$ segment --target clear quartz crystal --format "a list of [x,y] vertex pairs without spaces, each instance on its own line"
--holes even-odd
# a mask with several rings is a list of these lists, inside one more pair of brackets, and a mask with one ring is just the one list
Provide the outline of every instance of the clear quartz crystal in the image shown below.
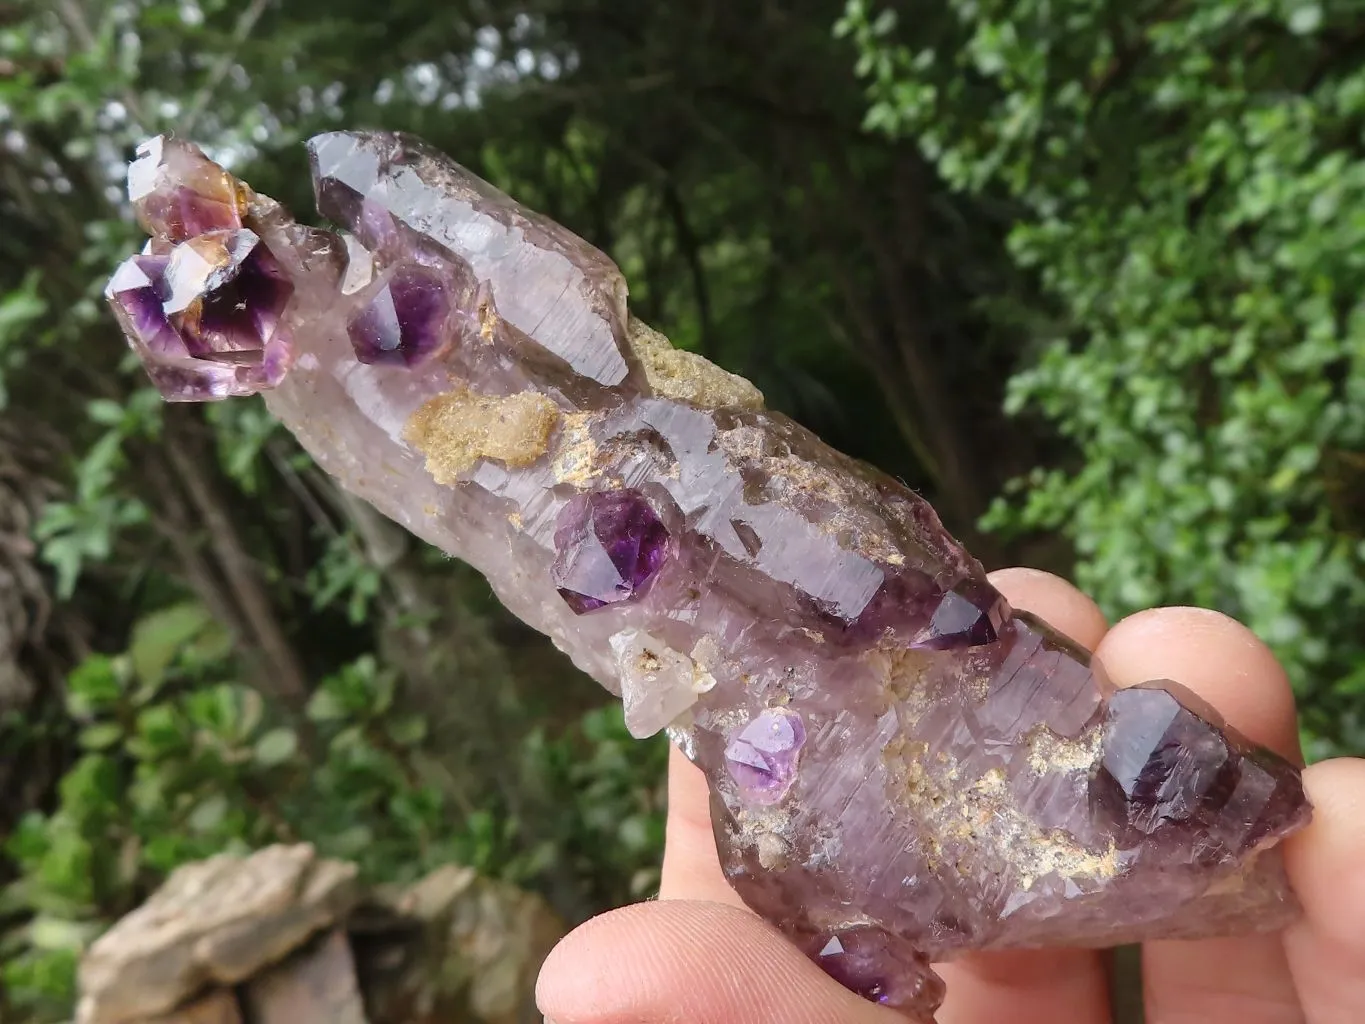
[[[1178,684],[1158,682],[1117,694],[1085,652],[1033,616],[1012,611],[923,500],[892,478],[836,452],[764,403],[752,385],[668,343],[628,314],[623,276],[605,255],[409,136],[334,131],[308,143],[319,209],[344,236],[304,227],[180,140],[149,142],[130,175],[131,196],[153,241],[115,273],[108,295],[125,333],[168,400],[208,400],[257,391],[326,472],[417,535],[480,569],[508,609],[549,636],[585,671],[622,698],[634,733],[664,729],[710,781],[716,837],[726,875],[744,899],[843,985],[918,1020],[931,1021],[944,989],[928,963],[970,950],[1109,945],[1161,937],[1201,937],[1279,928],[1297,913],[1275,844],[1310,816],[1297,768],[1239,736]],[[182,245],[213,264],[166,280]]]

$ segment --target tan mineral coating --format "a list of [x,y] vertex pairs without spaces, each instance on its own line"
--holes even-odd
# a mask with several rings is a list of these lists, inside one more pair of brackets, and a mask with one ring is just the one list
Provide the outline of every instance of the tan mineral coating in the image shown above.
[[563,428],[555,448],[552,465],[554,477],[560,483],[585,484],[593,480],[596,474],[598,447],[591,435],[592,415],[588,413],[572,413],[563,417]]
[[483,458],[493,459],[515,468],[529,466],[547,451],[551,436],[560,419],[560,412],[550,399],[539,393],[527,391],[507,396],[487,396],[460,389],[430,399],[414,413],[406,425],[404,437],[425,456],[427,469],[435,481],[444,485],[455,485],[461,475]]
[[1078,739],[1069,739],[1059,736],[1044,726],[1038,726],[1027,738],[1030,768],[1040,776],[1058,770],[1070,771],[1094,769],[1100,759],[1102,734],[1099,730],[1094,730]]
[[632,317],[628,329],[628,340],[644,371],[648,383],[655,393],[663,397],[686,402],[707,409],[732,408],[755,410],[763,408],[764,400],[762,393],[746,379],[722,369],[698,354],[675,348],[663,334]]
[[[1048,875],[1097,880],[1112,878],[1119,871],[1118,849],[1112,842],[1102,850],[1087,849],[1062,831],[1042,829],[1016,806],[1003,770],[996,767],[975,780],[961,778],[956,764],[941,752],[933,770],[926,770],[927,744],[898,739],[888,746],[885,757],[899,782],[899,796],[924,827],[931,866],[938,866],[946,856],[943,840],[949,839],[982,861],[1011,865],[1019,874],[1019,884],[1026,890]],[[966,875],[975,865],[948,864]]]

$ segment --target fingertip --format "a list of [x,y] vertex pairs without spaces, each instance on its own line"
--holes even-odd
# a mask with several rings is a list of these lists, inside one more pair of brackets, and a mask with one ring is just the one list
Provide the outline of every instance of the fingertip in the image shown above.
[[712,901],[738,906],[744,905],[724,876],[715,843],[711,820],[709,787],[704,773],[674,746],[670,751],[666,839],[659,894],[660,899],[686,899]]
[[600,916],[572,932],[553,950],[540,971],[536,993],[539,1011],[558,1024],[727,1024],[830,1024],[904,1024],[903,1018],[861,1000],[837,985],[767,924],[739,908],[710,902],[678,900],[636,905]]
[[1338,943],[1351,948],[1365,965],[1365,784],[1365,758],[1339,758],[1309,766],[1304,773],[1304,785],[1314,813],[1307,827],[1287,839],[1284,845],[1285,861],[1293,886],[1314,929]]
[[1030,612],[1087,649],[1093,650],[1107,632],[1108,624],[1103,612],[1094,601],[1062,577],[1040,570],[1023,567],[1012,567],[995,571],[988,576],[992,584],[1003,594],[1013,607]]
[[1195,607],[1167,607],[1138,612],[1120,621],[1109,631],[1095,652],[1117,687],[1168,679],[1184,685],[1214,706],[1231,725],[1251,739],[1295,760],[1300,757],[1295,701],[1286,674],[1270,648],[1244,625],[1222,613]]
[[1343,758],[1311,765],[1304,772],[1305,787],[1315,810],[1308,826],[1284,842],[1285,866],[1305,914],[1285,932],[1285,949],[1306,1014],[1311,1021],[1359,1021],[1365,999],[1365,760]]

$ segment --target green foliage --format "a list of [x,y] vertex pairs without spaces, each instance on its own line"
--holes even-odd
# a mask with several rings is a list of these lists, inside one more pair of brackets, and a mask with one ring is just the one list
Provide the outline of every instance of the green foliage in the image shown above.
[[559,851],[624,874],[636,892],[645,894],[657,881],[643,865],[655,862],[662,835],[662,800],[639,791],[641,769],[661,770],[662,744],[637,744],[625,731],[618,708],[597,710],[552,742],[534,733],[522,754],[556,792],[557,829],[540,848],[520,849],[515,822],[492,808],[460,808],[443,792],[429,751],[424,717],[395,708],[400,682],[367,654],[322,680],[299,719],[233,679],[229,639],[200,605],[189,601],[160,610],[135,623],[129,650],[116,656],[92,655],[69,673],[65,698],[81,752],[60,782],[54,809],[27,813],[4,848],[19,872],[0,898],[0,917],[22,922],[0,939],[3,980],[11,1005],[42,1020],[69,1013],[78,951],[179,865],[220,852],[246,851],[274,842],[311,841],[323,855],[354,860],[369,881],[408,882],[444,863],[461,863],[512,881],[534,884]]
[[1162,602],[1217,607],[1243,620],[1276,649],[1305,704],[1315,755],[1337,743],[1365,749],[1365,721],[1356,710],[1365,685],[1365,640],[1358,627],[1365,600],[1365,303],[1365,160],[1358,143],[1365,125],[1365,70],[1359,58],[1359,4],[1235,0],[1193,5],[1047,0],[952,0],[944,21],[899,32],[893,15],[851,0],[839,28],[857,41],[871,96],[870,128],[914,137],[945,178],[963,192],[1015,203],[1021,215],[1008,240],[1013,257],[1041,281],[1049,303],[995,310],[1034,333],[1037,351],[1009,388],[1009,411],[1041,415],[1073,445],[1073,453],[1018,480],[986,518],[994,530],[1062,530],[1079,553],[1078,581],[1115,615]]
[[647,741],[636,740],[627,730],[619,707],[614,704],[588,712],[575,728],[550,741],[539,729],[528,740],[528,754],[537,766],[537,773],[553,786],[553,804],[561,808],[555,847],[546,854],[570,858],[584,871],[602,864],[610,876],[625,880],[627,895],[638,899],[657,890],[666,806],[662,783],[669,749],[663,735]]

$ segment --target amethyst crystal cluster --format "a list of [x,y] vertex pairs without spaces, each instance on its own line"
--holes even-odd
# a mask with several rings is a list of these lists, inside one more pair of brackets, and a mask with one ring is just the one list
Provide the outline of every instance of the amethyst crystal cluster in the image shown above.
[[608,257],[409,136],[336,131],[308,143],[319,210],[341,233],[306,228],[182,141],[153,140],[132,164],[129,192],[152,242],[114,274],[107,295],[129,339],[167,400],[206,400],[257,392],[329,474],[416,534],[481,569],[502,601],[623,700],[628,726],[640,737],[664,730],[710,780],[716,836],[726,874],[746,901],[849,989],[930,1022],[944,990],[928,964],[970,950],[1094,945],[1277,928],[1295,913],[1275,844],[1310,815],[1296,768],[1239,736],[1179,685],[1162,681],[1116,693],[1088,654],[1032,616],[1011,609],[924,501],[891,478],[841,455],[765,404],[751,384],[681,350],[629,314],[623,277]]

